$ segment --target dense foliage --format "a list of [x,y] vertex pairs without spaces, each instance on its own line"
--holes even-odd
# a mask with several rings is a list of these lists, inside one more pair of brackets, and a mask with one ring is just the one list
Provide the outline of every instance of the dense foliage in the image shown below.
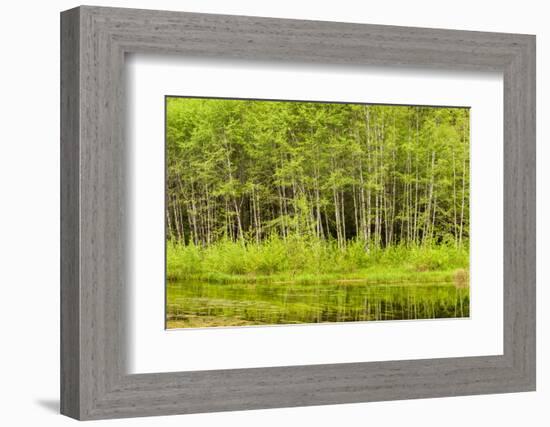
[[469,232],[469,110],[465,108],[447,108],[296,102],[176,98],[166,98],[167,178],[167,239],[178,246],[187,245],[206,248],[234,241],[243,245],[293,241],[325,242],[340,249],[357,248],[364,252],[397,246],[414,247],[453,246],[457,248],[467,247]]

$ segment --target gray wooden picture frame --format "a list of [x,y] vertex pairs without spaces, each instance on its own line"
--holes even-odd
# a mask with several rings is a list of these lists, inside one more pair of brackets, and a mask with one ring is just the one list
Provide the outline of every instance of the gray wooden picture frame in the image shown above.
[[[535,37],[531,35],[493,33],[188,13],[81,6],[61,13],[61,413],[81,420],[237,410],[526,391],[535,390]],[[127,276],[126,176],[124,54],[137,52],[185,55],[196,57],[237,58],[326,64],[410,66],[464,70],[490,70],[504,73],[504,318],[503,355],[416,360],[127,375],[126,364],[125,286]]]

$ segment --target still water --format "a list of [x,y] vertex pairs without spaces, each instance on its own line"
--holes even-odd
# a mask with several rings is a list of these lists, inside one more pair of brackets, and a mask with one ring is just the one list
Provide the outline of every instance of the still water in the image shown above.
[[178,328],[221,326],[262,325],[308,323],[441,318],[469,317],[469,290],[457,288],[451,283],[423,284],[410,283],[403,285],[368,284],[359,282],[345,283],[236,283],[226,284],[191,281],[171,282],[167,285],[167,328]]

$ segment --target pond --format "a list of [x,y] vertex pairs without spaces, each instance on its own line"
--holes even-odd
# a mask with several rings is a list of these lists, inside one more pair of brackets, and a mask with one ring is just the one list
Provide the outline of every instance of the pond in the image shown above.
[[452,283],[436,283],[378,284],[374,285],[360,282],[306,283],[214,283],[195,281],[168,282],[166,290],[166,312],[167,328],[191,328],[217,326],[265,325],[307,323],[396,320],[469,317],[469,288],[456,288]]

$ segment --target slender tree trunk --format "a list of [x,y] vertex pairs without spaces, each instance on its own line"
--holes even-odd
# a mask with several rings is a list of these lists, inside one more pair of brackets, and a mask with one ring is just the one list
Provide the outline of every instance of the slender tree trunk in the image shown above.
[[280,219],[281,234],[282,233],[283,240],[286,240],[287,233],[286,232],[286,219],[284,205],[284,198],[281,184],[277,186],[279,197]]
[[192,220],[193,228],[195,239],[195,244],[198,245],[200,240],[199,231],[198,233],[197,214],[196,203],[195,201],[194,186],[192,182],[191,187],[191,207],[192,217],[191,215]]
[[244,243],[244,236],[242,223],[241,218],[241,212],[239,206],[235,197],[233,198],[233,202],[235,213],[235,214],[237,221],[237,227],[238,233],[237,237],[241,239]]
[[459,246],[458,245],[458,226],[457,213],[456,180],[456,169],[455,152],[453,147],[452,154],[453,179],[453,219],[454,219],[453,223],[454,225],[453,232],[455,243],[455,247]]
[[258,232],[261,240],[263,236],[263,230],[262,217],[261,202],[260,195],[257,191],[256,195],[257,199],[256,205],[257,207],[257,215],[258,227],[259,231]]
[[225,216],[226,230],[229,234],[229,238],[232,242],[233,241],[235,240],[234,231],[234,222],[232,218],[231,217],[228,198],[227,195],[224,199],[225,203]]
[[315,197],[316,201],[316,220],[317,230],[316,228],[318,238],[323,238],[323,229],[321,215],[320,198],[318,182],[318,179],[316,179]]
[[183,225],[179,220],[180,202],[177,196],[174,196],[173,200],[175,225],[178,241],[182,241],[185,245],[185,242],[182,235]]
[[395,147],[392,153],[393,162],[392,173],[393,177],[391,201],[390,229],[389,232],[389,245],[391,245],[393,241],[394,229],[395,218],[396,202],[396,177],[395,172],[396,156]]
[[298,203],[298,197],[299,197],[295,178],[293,176],[292,181],[293,200],[292,198],[293,206],[295,227],[295,231],[298,236],[302,235],[301,234],[301,228],[300,223],[302,220],[300,209]]
[[361,210],[360,208],[361,216],[361,226],[363,241],[367,242],[369,237],[368,233],[367,224],[367,220],[366,215],[367,217],[365,198],[365,185],[363,173],[363,162],[361,158],[359,162],[360,190],[360,196]]
[[[171,207],[169,201],[170,200],[167,196],[167,205],[165,209],[166,217],[166,222],[168,234],[167,238],[172,241],[175,234],[174,231],[172,227],[171,218],[171,214],[170,210]],[[179,235],[177,239],[179,240]]]
[[258,215],[256,205],[256,197],[254,187],[254,185],[252,185],[252,194],[251,201],[253,214],[254,232],[255,230],[256,243],[259,244],[260,242],[260,228],[258,219]]
[[431,217],[432,201],[433,196],[434,180],[435,151],[431,151],[431,161],[430,178],[428,194],[428,198],[426,210],[426,217],[424,225],[423,239],[423,243],[426,244],[429,236],[430,227],[431,221],[430,222]]
[[359,223],[359,219],[358,208],[356,192],[356,187],[355,182],[352,186],[353,202],[354,211],[355,227],[355,234],[356,238],[359,238],[360,234]]
[[436,219],[437,203],[437,192],[438,191],[434,190],[434,198],[433,209],[431,227],[430,238],[430,242],[432,242],[434,237],[435,223]]
[[419,243],[419,229],[418,225],[419,221],[419,196],[418,192],[419,188],[419,167],[418,160],[419,138],[419,110],[417,106],[416,111],[416,130],[415,153],[415,197],[414,220],[413,231],[414,237],[414,241],[415,245]]
[[[462,183],[462,191],[461,210],[460,219],[459,242],[459,247],[462,247],[463,236],[464,222],[465,204],[466,196],[465,198],[466,192],[466,185],[467,157],[466,152],[463,156],[463,160]],[[464,126],[463,139],[463,143],[464,151],[466,151],[466,147],[465,143],[466,137],[466,126]]]
[[406,243],[408,247],[411,243],[412,237],[412,200],[412,179],[411,175],[412,171],[411,164],[411,148],[410,144],[411,140],[410,134],[411,130],[409,125],[409,146],[407,150],[407,167],[406,198],[406,206],[407,214],[406,212],[407,224],[407,236]]
[[341,190],[340,193],[341,211],[340,209],[341,216],[342,236],[342,247],[345,247],[346,243],[346,224],[345,217],[344,192],[345,191]]
[[330,229],[329,220],[329,216],[327,211],[326,204],[323,210],[324,210],[325,223],[326,231],[326,235],[327,239],[331,239],[332,238],[332,234]]
[[335,220],[337,239],[339,249],[340,248],[342,247],[341,240],[340,216],[339,207],[338,193],[335,186],[333,184],[334,211],[335,209]]
[[370,110],[368,104],[364,108],[365,112],[366,132],[366,140],[367,162],[367,172],[369,176],[367,191],[367,208],[366,212],[367,234],[367,241],[370,245],[371,237],[371,225],[372,218],[371,205],[371,186],[373,169],[371,161],[372,157],[371,155],[370,140],[371,133],[370,114]]

